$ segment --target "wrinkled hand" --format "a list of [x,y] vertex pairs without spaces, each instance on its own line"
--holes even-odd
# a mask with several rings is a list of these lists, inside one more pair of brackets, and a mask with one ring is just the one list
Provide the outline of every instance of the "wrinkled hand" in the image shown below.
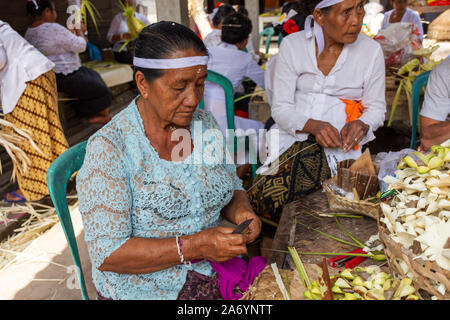
[[353,149],[353,147],[357,145],[366,135],[370,127],[360,120],[355,120],[345,124],[345,126],[341,129],[341,133],[340,133],[342,140],[344,152],[347,152]]
[[199,232],[198,248],[202,257],[208,260],[219,262],[227,261],[239,255],[246,254],[247,250],[246,244],[248,240],[248,235],[244,234],[232,234],[233,228],[217,227]]
[[312,133],[315,137],[318,144],[319,144],[325,148],[341,148],[341,140],[339,132],[335,127],[330,124],[330,123],[318,120],[313,120]]
[[236,224],[238,225],[245,221],[249,219],[253,219],[253,220],[247,229],[250,230],[250,233],[246,235],[248,236],[247,243],[251,243],[256,240],[259,235],[261,231],[262,224],[260,219],[259,218],[254,212],[250,211],[242,211],[237,214],[235,221],[236,219]]

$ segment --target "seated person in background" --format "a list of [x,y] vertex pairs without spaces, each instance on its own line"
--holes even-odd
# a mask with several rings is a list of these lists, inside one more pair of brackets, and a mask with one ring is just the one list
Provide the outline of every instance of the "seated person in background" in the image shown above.
[[231,5],[227,4],[222,4],[213,11],[212,17],[211,21],[214,28],[213,28],[212,32],[207,35],[203,41],[207,48],[212,47],[218,46],[221,42],[221,32],[223,20],[226,16],[233,14],[235,11]]
[[[23,38],[6,23],[0,20],[0,93],[1,99],[0,103],[4,119],[22,130],[28,130],[32,132],[31,138],[41,151],[40,154],[27,140],[19,146],[30,160],[27,170],[23,172],[18,167],[13,158],[14,173],[17,177],[19,189],[6,195],[5,202],[39,201],[49,194],[46,181],[46,173],[51,163],[69,147],[62,129],[58,115],[57,86],[52,62]],[[1,130],[9,134],[13,131],[10,127],[3,126]]]
[[81,117],[87,117],[90,123],[104,124],[111,120],[108,109],[112,101],[112,94],[100,76],[96,71],[82,66],[80,58],[78,54],[86,50],[87,40],[84,35],[85,29],[83,23],[80,29],[74,30],[74,33],[56,22],[57,15],[54,4],[51,0],[36,0],[26,2],[27,12],[33,17],[33,21],[31,25],[27,30],[25,34],[25,39],[34,46],[52,61],[55,65],[54,72],[55,70],[58,91],[67,93],[70,97],[78,99],[71,104]]
[[392,23],[405,22],[410,23],[414,23],[418,27],[420,34],[420,38],[422,42],[423,40],[424,32],[420,16],[414,11],[408,8],[408,0],[391,0],[392,5],[394,9],[391,10],[385,13],[381,28],[381,30],[388,28]]
[[[206,36],[204,40],[205,46],[208,48],[217,46],[222,43],[221,35],[222,31],[222,25],[224,18],[228,16],[237,12],[244,15],[244,16],[248,17],[248,11],[242,6],[233,6],[226,4],[221,4],[216,10],[213,14],[212,23],[214,27],[213,31]],[[255,52],[252,41],[251,35],[250,33],[248,42],[246,48],[247,52],[251,54],[252,58],[257,62],[263,62],[265,58],[264,54],[260,52]]]
[[[222,28],[222,43],[216,47],[212,47],[208,49],[210,58],[208,64],[208,69],[221,74],[229,79],[233,86],[235,97],[241,96],[244,92],[242,82],[245,77],[249,78],[264,89],[265,88],[264,77],[264,70],[254,61],[249,53],[243,51],[247,44],[252,28],[251,22],[246,16],[236,13],[225,18]],[[227,129],[226,122],[226,117],[224,105],[224,95],[223,90],[217,85],[207,81],[205,89],[205,107],[211,111],[218,121],[223,131]],[[248,106],[235,104],[235,114],[238,115],[242,114],[247,117],[248,111]],[[252,123],[249,127],[253,127],[253,121],[248,119],[242,119]],[[218,103],[222,100],[222,104]]]
[[[259,51],[255,51],[253,44],[252,35],[250,33],[248,42],[246,48],[247,52],[251,54],[254,60],[260,64],[265,62],[265,54]],[[237,10],[236,11],[241,14],[247,17],[248,17],[248,13],[247,9],[243,6],[242,5],[238,5],[236,6]]]
[[430,74],[426,89],[426,91],[422,108],[420,112],[421,133],[420,144],[421,142],[420,149],[426,152],[431,146],[440,144],[450,139],[450,55],[445,60],[436,67]]
[[[107,34],[107,39],[113,46],[113,50],[116,61],[122,63],[133,64],[133,51],[134,41],[131,42],[125,47],[120,51],[121,48],[126,41],[130,39],[130,36],[127,21],[122,12],[117,14],[116,14],[111,22],[111,24]],[[135,11],[135,17],[147,26],[151,23],[146,16]],[[121,0],[126,4],[136,9],[136,0]]]
[[[267,134],[269,157],[257,171],[258,175],[253,182],[254,187],[248,192],[251,202],[256,213],[274,221],[279,221],[284,205],[320,189],[323,181],[336,174],[338,162],[348,159],[359,159],[363,145],[375,138],[373,132],[383,125],[386,110],[385,99],[385,77],[384,56],[380,45],[374,40],[360,33],[364,16],[364,0],[344,0],[326,1],[315,0],[306,2],[302,12],[307,17],[303,31],[292,33],[283,39],[275,67],[271,113],[275,123]],[[279,144],[271,148],[272,134],[279,137]],[[315,28],[310,27],[313,19]]]

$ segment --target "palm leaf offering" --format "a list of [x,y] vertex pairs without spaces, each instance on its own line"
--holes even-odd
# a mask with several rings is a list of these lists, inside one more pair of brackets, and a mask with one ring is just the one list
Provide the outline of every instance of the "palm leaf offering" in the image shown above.
[[412,126],[412,86],[413,82],[416,77],[424,72],[433,70],[436,66],[440,64],[443,60],[437,61],[431,59],[431,55],[440,47],[437,45],[430,48],[417,50],[412,53],[417,57],[411,60],[406,63],[397,71],[395,75],[400,78],[401,78],[399,86],[394,97],[390,115],[387,126],[391,126],[393,119],[398,103],[402,90],[404,90],[407,98],[410,119],[410,123]]
[[130,34],[131,38],[132,39],[127,39],[120,49],[119,51],[122,51],[129,43],[137,38],[142,29],[146,27],[146,25],[137,18],[136,19],[135,13],[135,9],[131,6],[126,3],[122,2],[124,1],[119,0],[119,5],[123,11],[122,15],[126,18],[128,27],[128,33]]
[[[28,168],[31,162],[27,155],[21,148],[26,142],[29,142],[33,148],[41,154],[43,154],[31,137],[34,134],[30,131],[25,129],[21,129],[16,126],[10,122],[4,119],[0,118],[0,125],[2,126],[2,130],[0,130],[0,144],[6,151],[10,157],[14,165],[13,173],[10,180],[15,181],[17,173],[24,174]],[[2,172],[2,167],[0,161],[0,175]]]
[[82,19],[85,25],[86,26],[87,26],[87,22],[88,12],[90,17],[91,18],[97,33],[100,37],[100,33],[98,28],[97,19],[101,19],[100,13],[92,3],[90,0],[80,0],[80,11]]

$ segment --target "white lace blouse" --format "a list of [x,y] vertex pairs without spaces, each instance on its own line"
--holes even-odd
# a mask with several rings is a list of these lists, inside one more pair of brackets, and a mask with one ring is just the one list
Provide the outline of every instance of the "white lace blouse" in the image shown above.
[[25,39],[34,46],[52,61],[55,65],[54,69],[55,73],[61,73],[65,75],[69,74],[77,70],[81,67],[81,61],[78,54],[85,51],[87,43],[83,37],[77,36],[70,31],[68,29],[57,23],[45,23],[41,25],[33,28],[28,28],[25,34]]

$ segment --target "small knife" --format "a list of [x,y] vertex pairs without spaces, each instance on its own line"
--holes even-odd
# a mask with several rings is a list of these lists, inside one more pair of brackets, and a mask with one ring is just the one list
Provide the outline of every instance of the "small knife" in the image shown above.
[[232,234],[241,234],[246,230],[253,220],[253,218],[251,219],[249,219],[243,222],[235,228]]

